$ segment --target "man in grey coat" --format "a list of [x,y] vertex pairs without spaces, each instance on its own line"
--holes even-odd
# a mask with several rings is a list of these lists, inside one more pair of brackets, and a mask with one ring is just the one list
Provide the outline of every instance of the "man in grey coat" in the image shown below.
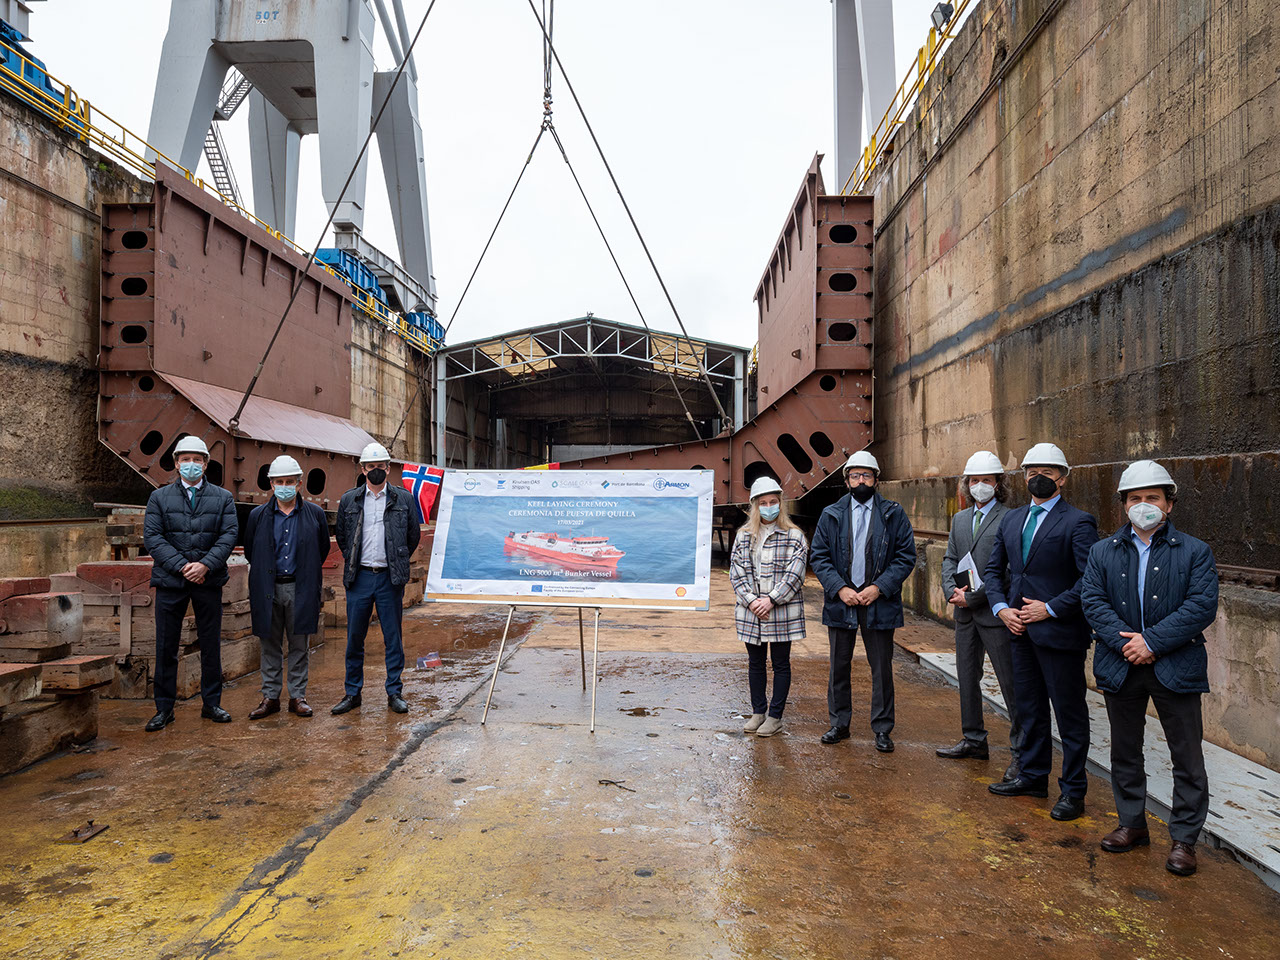
[[1023,735],[1013,693],[1013,671],[1010,632],[988,606],[985,584],[972,588],[985,572],[1002,516],[1007,512],[1008,489],[1002,464],[996,454],[983,450],[968,458],[959,486],[960,502],[971,504],[954,516],[942,567],[942,588],[954,612],[958,679],[963,739],[953,746],[936,749],[937,756],[950,759],[989,759],[989,750],[983,716],[983,700],[980,685],[984,670],[984,657],[989,657],[1011,718],[1010,741],[1012,760],[1005,772],[1005,780],[1015,779],[1019,771],[1018,759]]

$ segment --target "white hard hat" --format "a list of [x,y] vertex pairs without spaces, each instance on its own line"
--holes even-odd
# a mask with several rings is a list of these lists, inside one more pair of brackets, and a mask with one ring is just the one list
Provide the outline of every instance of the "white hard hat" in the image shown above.
[[1166,468],[1153,460],[1140,460],[1132,463],[1122,472],[1117,492],[1122,493],[1133,490],[1161,487],[1169,487],[1176,494],[1177,486]]
[[360,459],[360,463],[379,462],[390,462],[391,458],[387,448],[380,443],[374,441],[365,446],[361,454]]
[[1003,466],[999,458],[990,451],[983,450],[975,453],[966,462],[963,472],[963,476],[974,476],[994,474],[998,475],[1004,472]]
[[268,478],[281,478],[297,476],[301,476],[303,471],[299,463],[290,455],[279,455],[272,461],[267,474]]
[[176,445],[173,452],[175,457],[180,454],[187,453],[197,453],[209,457],[209,451],[204,441],[198,437],[192,435],[188,435],[181,438]]
[[1024,457],[1021,464],[1024,468],[1030,466],[1053,466],[1061,468],[1069,473],[1070,468],[1063,451],[1053,443],[1042,442],[1034,445]]
[[750,499],[754,500],[758,497],[770,493],[774,493],[781,494],[783,491],[777,480],[768,476],[763,476],[754,481],[750,490]]
[[878,476],[880,472],[880,468],[878,462],[874,456],[865,450],[861,450],[851,455],[844,464],[842,474],[846,474],[852,469],[856,467],[870,468]]

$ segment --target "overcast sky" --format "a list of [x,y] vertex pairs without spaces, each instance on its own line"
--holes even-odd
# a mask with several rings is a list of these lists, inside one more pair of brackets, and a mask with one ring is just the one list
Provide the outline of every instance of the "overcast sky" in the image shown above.
[[[754,290],[812,154],[827,153],[823,176],[834,191],[830,0],[557,0],[555,44],[691,335],[747,345],[755,340]],[[540,34],[525,0],[438,0],[415,53],[424,134],[434,261],[442,321],[448,320],[541,122],[542,68]],[[557,152],[543,142],[448,336],[451,343],[587,313],[636,324],[637,316]],[[169,21],[169,0],[51,0],[33,5],[31,49],[58,78],[142,136],[147,133],[161,46]],[[675,322],[561,80],[554,89],[556,124],[652,328],[675,330]],[[316,137],[303,139],[296,239],[310,249],[324,222]],[[894,0],[898,77],[924,41],[935,0]],[[394,254],[396,247],[375,141],[369,165],[365,233],[374,244]],[[223,127],[233,168],[246,195],[251,192],[246,108]],[[404,0],[412,33],[429,0]],[[380,70],[395,64],[380,31],[374,49]],[[307,0],[255,0],[263,8]]]

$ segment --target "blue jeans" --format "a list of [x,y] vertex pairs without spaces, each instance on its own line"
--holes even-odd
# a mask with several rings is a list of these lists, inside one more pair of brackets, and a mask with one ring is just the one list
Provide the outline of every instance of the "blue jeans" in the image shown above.
[[348,624],[347,635],[345,693],[351,696],[360,695],[363,685],[364,645],[373,609],[376,605],[385,645],[386,689],[388,696],[400,696],[402,691],[401,674],[404,664],[401,627],[404,586],[393,585],[387,570],[377,571],[361,568],[357,573],[355,580],[346,593],[346,604]]

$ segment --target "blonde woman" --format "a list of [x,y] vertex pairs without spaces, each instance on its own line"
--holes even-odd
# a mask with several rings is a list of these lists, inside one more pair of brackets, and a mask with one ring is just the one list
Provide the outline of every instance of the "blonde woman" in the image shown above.
[[[804,535],[789,518],[778,481],[764,476],[753,483],[750,492],[750,513],[736,537],[731,557],[730,578],[736,596],[735,627],[748,652],[748,675],[752,714],[743,731],[765,738],[782,730],[782,718],[791,679],[790,656],[791,642],[806,636],[802,591],[809,549]],[[767,647],[771,649],[774,676],[773,699],[767,699]]]

